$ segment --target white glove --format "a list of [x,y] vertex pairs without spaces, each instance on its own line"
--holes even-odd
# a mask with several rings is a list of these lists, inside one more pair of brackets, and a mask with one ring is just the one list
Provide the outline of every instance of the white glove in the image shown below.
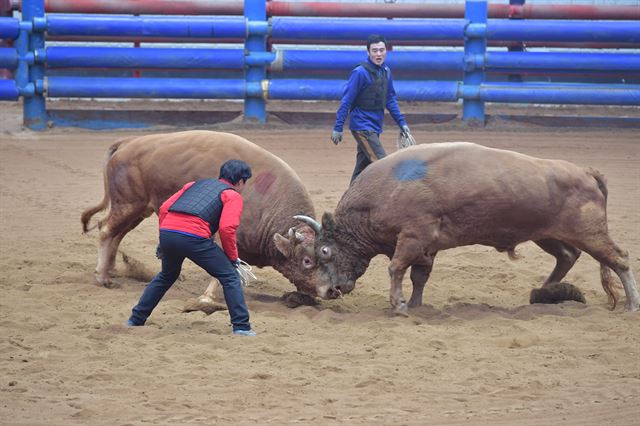
[[331,139],[335,145],[338,145],[341,141],[342,143],[343,132],[333,131],[331,137]]

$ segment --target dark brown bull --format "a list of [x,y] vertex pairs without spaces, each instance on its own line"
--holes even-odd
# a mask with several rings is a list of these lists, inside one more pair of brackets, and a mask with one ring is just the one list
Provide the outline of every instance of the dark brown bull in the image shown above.
[[243,138],[232,134],[206,131],[189,131],[150,135],[120,140],[109,148],[104,173],[105,198],[99,204],[84,211],[81,218],[84,232],[88,232],[90,217],[110,206],[108,215],[97,223],[100,230],[96,280],[107,287],[111,284],[110,271],[114,266],[117,249],[124,236],[152,213],[157,213],[160,205],[187,182],[202,178],[213,177],[217,178],[221,164],[230,159],[239,159],[248,163],[252,169],[253,177],[249,179],[243,193],[244,209],[237,237],[239,256],[248,263],[259,267],[270,266],[282,273],[302,292],[311,292],[306,271],[313,253],[313,231],[307,226],[299,227],[293,216],[299,214],[314,216],[314,209],[308,193],[296,173],[281,159]]
[[[617,246],[608,235],[606,207],[607,190],[603,176],[593,169],[585,169],[565,161],[539,159],[513,152],[488,148],[469,143],[441,143],[412,147],[398,152],[369,166],[343,195],[334,214],[324,213],[321,226],[310,219],[305,219],[317,232],[315,243],[318,266],[314,273],[324,284],[317,286],[316,293],[323,298],[334,298],[353,290],[356,280],[365,272],[371,259],[378,254],[387,255],[391,260],[389,270],[391,281],[390,302],[398,313],[406,314],[407,308],[421,305],[424,287],[430,274],[436,253],[454,247],[476,244],[492,246],[513,256],[516,245],[530,240],[557,259],[556,265],[544,284],[559,283],[574,264],[581,252],[585,251],[601,263],[601,283],[613,308],[618,300],[609,268],[614,270],[622,281],[627,299],[627,310],[639,310],[639,297],[635,279],[629,265],[628,254]],[[402,290],[402,278],[410,266],[413,291],[407,305]]]

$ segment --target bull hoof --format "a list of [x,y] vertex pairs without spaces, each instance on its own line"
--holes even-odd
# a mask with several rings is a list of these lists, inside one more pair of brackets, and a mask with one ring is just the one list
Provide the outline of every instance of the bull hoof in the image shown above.
[[408,307],[411,308],[416,308],[422,306],[422,302],[421,300],[417,301],[414,301],[410,300],[408,304]]
[[104,287],[109,288],[111,287],[112,283],[111,279],[108,276],[100,275],[96,273],[95,277],[96,281],[99,285]]
[[405,317],[409,317],[408,308],[408,306],[406,302],[401,302],[396,306],[393,311],[394,314],[397,315]]
[[106,288],[111,289],[121,288],[121,285],[115,282],[109,280],[105,283],[102,285]]

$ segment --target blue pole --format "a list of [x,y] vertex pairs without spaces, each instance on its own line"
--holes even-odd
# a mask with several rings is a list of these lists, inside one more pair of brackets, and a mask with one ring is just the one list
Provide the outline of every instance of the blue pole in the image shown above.
[[[249,56],[266,52],[266,24],[266,0],[245,0],[244,5],[244,12],[247,23],[247,36],[245,42],[245,50]],[[244,101],[244,120],[257,120],[262,123],[266,123],[266,104],[263,96],[251,96],[248,89]],[[245,67],[245,80],[248,88],[263,84],[262,81],[266,79],[266,68],[265,64],[258,64],[246,62]]]
[[327,19],[303,18],[271,18],[272,25],[271,38],[279,40],[359,40],[366,39],[368,35],[374,32],[384,35],[389,42],[400,41],[439,40],[458,40],[463,37],[465,21],[461,19],[397,19],[391,20],[385,19],[361,18]]
[[[44,48],[44,33],[33,29],[29,36],[25,30],[22,30],[17,42],[20,60],[16,79],[20,79],[18,82],[19,89],[25,90],[27,84],[35,86],[36,82],[43,79],[45,74],[44,64],[33,64],[29,65],[26,58],[28,53]],[[23,121],[25,126],[33,130],[44,130],[47,125],[47,114],[45,100],[44,96],[34,91],[32,96],[26,96],[24,99],[23,114]],[[34,18],[40,18],[44,17],[44,0],[24,0],[22,4],[22,19],[24,23],[34,23]],[[26,80],[24,74],[26,70],[28,76]],[[19,77],[18,73],[22,73]]]
[[[341,100],[345,84],[343,80],[299,79],[283,79],[281,80],[269,80],[268,91],[268,99],[297,100]],[[458,90],[458,82],[452,81],[411,81],[395,80],[394,85],[398,99],[402,101],[429,101],[452,102],[457,100]]]
[[[640,55],[628,53],[519,52],[498,52],[490,51],[484,56],[469,57],[476,67],[485,67],[486,72],[507,70],[532,71],[546,71],[563,70],[576,72],[601,71],[640,72]],[[339,72],[352,69],[364,60],[365,55],[361,51],[349,50],[332,51],[310,50],[277,50],[275,60],[271,65],[271,72],[310,70],[334,71]],[[393,51],[388,53],[386,63],[395,71],[406,71],[426,73],[436,71],[464,71],[464,52],[414,51]]]
[[14,18],[6,17],[0,17],[0,39],[15,40],[19,35],[19,23],[18,19]]
[[636,43],[640,42],[640,26],[637,21],[584,21],[564,20],[560,21],[542,20],[493,20],[489,20],[487,35],[488,40],[521,41],[594,42],[623,42]]
[[49,95],[53,97],[109,98],[174,98],[197,99],[242,99],[245,95],[245,82],[240,79],[199,79],[177,78],[131,78],[87,77],[83,78],[75,77],[58,77],[52,76],[47,78]]
[[[469,22],[465,29],[464,46],[464,86],[478,86],[484,82],[485,74],[483,64],[478,66],[476,58],[483,58],[486,52],[486,33],[487,5],[486,0],[467,0],[465,4],[465,17]],[[484,125],[485,121],[485,107],[484,102],[480,99],[463,99],[463,120],[469,124],[474,125]],[[469,34],[473,32],[477,33],[474,36]]]
[[0,101],[14,101],[18,100],[20,94],[14,80],[4,79],[0,79]]
[[609,85],[587,84],[550,84],[506,83],[504,84],[484,84],[480,86],[479,98],[488,102],[513,103],[574,104],[605,105],[617,105],[640,106],[640,85]]
[[51,36],[98,36],[107,37],[112,36],[122,37],[126,36],[137,37],[196,38],[244,38],[246,34],[246,25],[242,17],[166,17],[115,16],[49,15],[47,19],[47,33]]
[[[49,68],[66,68],[71,67],[94,68],[137,68],[160,69],[168,68],[173,69],[228,69],[241,70],[244,66],[244,51],[240,49],[173,48],[131,48],[109,47],[76,47],[62,46],[60,47],[47,47],[45,55],[38,55],[38,59],[44,61]],[[0,66],[2,63],[2,49],[0,49]]]
[[5,68],[16,69],[18,62],[18,56],[16,48],[0,48],[0,68]]

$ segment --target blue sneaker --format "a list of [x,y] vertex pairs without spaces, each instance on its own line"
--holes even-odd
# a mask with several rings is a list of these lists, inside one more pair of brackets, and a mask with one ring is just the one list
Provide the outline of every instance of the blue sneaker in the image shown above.
[[234,335],[245,336],[256,336],[256,332],[255,332],[252,330],[234,330],[233,333]]

